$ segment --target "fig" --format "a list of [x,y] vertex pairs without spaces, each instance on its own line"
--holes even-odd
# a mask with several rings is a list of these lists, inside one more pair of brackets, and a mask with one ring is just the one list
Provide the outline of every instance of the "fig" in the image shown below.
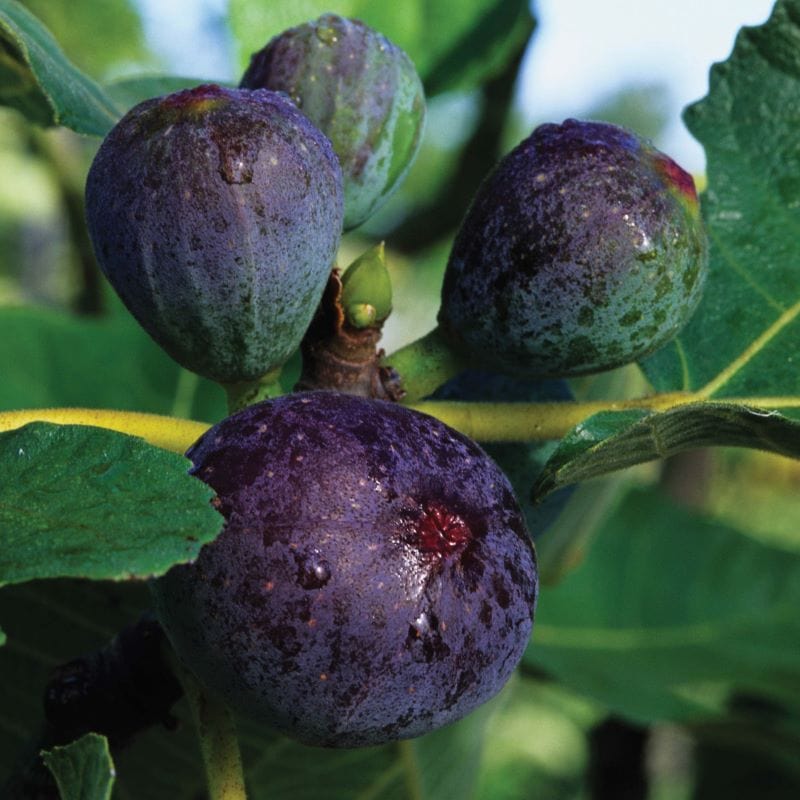
[[288,30],[273,39],[260,51],[254,54],[240,84],[244,88],[265,88],[286,93],[319,129],[329,137],[342,166],[345,196],[344,229],[356,228],[382,205],[409,170],[420,144],[425,114],[424,91],[415,67],[404,51],[361,21],[327,13],[316,20]]
[[343,211],[341,169],[328,141],[287,98],[267,90],[251,91],[204,85],[140,103],[125,115],[104,140],[92,164],[86,184],[86,209],[89,232],[102,270],[140,325],[183,367],[222,383],[256,380],[283,363],[298,346],[324,290],[341,235]]
[[633,133],[611,124],[568,120],[561,124],[543,124],[504,158],[479,188],[456,236],[444,277],[439,323],[456,348],[493,367],[535,377],[567,377],[606,370],[639,359],[665,344],[680,331],[698,305],[707,269],[707,246],[694,181],[672,160]]
[[157,613],[178,654],[206,686],[237,711],[310,745],[346,747],[372,745],[420,735],[460,718],[500,690],[521,657],[531,634],[538,579],[534,550],[512,490],[502,472],[475,443],[435,419],[396,404],[325,391],[292,394],[247,407],[210,429],[187,453],[193,462],[192,473],[213,487],[226,524],[218,539],[203,548],[194,564],[176,566],[153,584]]

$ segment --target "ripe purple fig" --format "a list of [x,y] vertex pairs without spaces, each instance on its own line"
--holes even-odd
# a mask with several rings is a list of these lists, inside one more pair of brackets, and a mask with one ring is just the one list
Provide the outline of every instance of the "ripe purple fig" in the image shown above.
[[693,179],[673,161],[634,134],[610,124],[568,120],[561,125],[542,125],[504,158],[480,188],[462,224],[451,252],[443,286],[440,325],[456,346],[493,367],[538,377],[565,377],[604,370],[639,359],[665,344],[685,325],[699,302],[707,268],[707,247]]
[[495,694],[506,682],[526,647],[532,627],[537,588],[536,560],[520,509],[505,476],[475,443],[435,419],[395,404],[328,392],[293,394],[248,407],[215,426],[189,450],[194,474],[214,488],[226,525],[218,540],[203,548],[195,564],[176,566],[153,585],[158,615],[177,652],[207,687],[243,714],[269,724],[304,743],[327,746],[363,746],[420,735],[458,719]]
[[87,179],[86,202],[89,231],[103,272],[142,327],[182,366],[222,383],[256,380],[285,361],[298,346],[324,290],[341,234],[343,203],[340,167],[328,141],[286,98],[265,90],[251,92],[206,85],[143,102],[126,114],[105,139],[94,160]]
[[286,93],[321,131],[330,138],[343,170],[345,197],[345,229],[351,229],[361,224],[383,204],[409,170],[420,144],[425,114],[424,90],[413,63],[403,51],[363,22],[328,13],[317,20],[288,30],[271,40],[264,49],[254,54],[240,84],[248,88],[266,88]]

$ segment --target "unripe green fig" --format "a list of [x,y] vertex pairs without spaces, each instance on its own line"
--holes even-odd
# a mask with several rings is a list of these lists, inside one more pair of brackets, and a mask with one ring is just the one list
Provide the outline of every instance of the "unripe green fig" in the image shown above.
[[605,370],[639,359],[665,344],[685,325],[699,302],[707,268],[707,246],[694,181],[674,161],[634,134],[611,124],[568,120],[560,125],[544,124],[505,157],[480,187],[455,240],[446,270],[439,319],[442,329],[456,346],[481,362],[520,374],[542,377],[566,377]]
[[86,184],[86,211],[89,230],[101,268],[129,310],[149,334],[182,366],[223,384],[256,380],[284,362],[299,344],[323,292],[340,239],[344,211],[340,167],[327,139],[284,97],[266,90],[252,91],[205,85],[143,102],[127,113],[104,140],[91,167]]
[[317,20],[288,30],[271,40],[264,49],[254,54],[241,82],[243,88],[264,88],[285,92],[320,130],[328,136],[341,163],[344,177],[345,203],[345,229],[351,229],[361,224],[381,206],[408,171],[419,147],[424,123],[425,107],[423,86],[413,64],[405,53],[363,22],[327,13]]
[[522,656],[532,631],[538,581],[535,553],[512,488],[500,469],[477,444],[431,417],[396,404],[327,391],[292,394],[250,406],[213,427],[186,453],[194,465],[191,472],[216,490],[216,505],[227,521],[223,533],[190,564],[176,566],[152,585],[158,616],[177,653],[211,693],[240,713],[310,745],[357,747],[421,735],[462,717],[500,691]]

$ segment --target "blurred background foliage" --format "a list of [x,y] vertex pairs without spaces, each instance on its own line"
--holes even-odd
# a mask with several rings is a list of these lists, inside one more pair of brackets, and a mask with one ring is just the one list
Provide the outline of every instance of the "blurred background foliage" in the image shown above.
[[[743,597],[757,610],[769,607],[771,575],[785,566],[789,580],[800,582],[800,466],[798,462],[749,451],[694,452],[577,489],[550,531],[534,531],[548,584],[542,590],[539,625],[556,633],[538,652],[536,639],[519,675],[492,708],[478,741],[479,765],[471,795],[479,800],[750,800],[789,800],[800,796],[800,680],[796,659],[780,655],[780,629],[772,632],[776,656],[765,674],[778,676],[774,693],[754,678],[762,667],[757,654],[734,651],[736,640],[753,632],[736,618],[725,621],[729,649],[701,646],[714,621],[688,607],[708,602],[716,587],[684,586],[682,561],[708,557],[712,521],[721,540],[708,581],[718,574],[721,590],[734,592],[737,580],[748,583],[747,558],[761,559],[756,595]],[[82,185],[97,142],[64,129],[36,129],[14,110],[0,111],[0,408],[88,405],[148,410],[213,421],[224,415],[224,399],[218,388],[175,367],[128,318],[98,272],[83,224]],[[212,20],[240,67],[252,51],[281,29],[327,10],[362,16],[416,55],[429,93],[429,112],[423,147],[406,182],[374,219],[344,240],[339,260],[342,268],[374,241],[386,239],[395,290],[395,310],[386,327],[385,346],[389,352],[434,326],[439,286],[453,234],[480,181],[502,154],[530,132],[515,98],[520,65],[528,48],[536,46],[534,15],[526,2],[317,0],[282,2],[231,0],[228,16]],[[168,65],[147,39],[140,7],[128,0],[24,0],[24,4],[45,22],[74,63],[101,83],[132,75],[162,73]],[[662,618],[673,625],[673,605],[686,605],[686,639],[679,648],[658,640],[647,654],[637,642],[603,652],[602,658],[620,661],[620,686],[604,685],[602,676],[591,676],[593,648],[575,657],[587,671],[563,668],[558,627],[572,616],[603,631],[606,610],[624,607],[633,621]],[[632,83],[573,115],[621,123],[657,141],[668,122],[665,85]],[[638,369],[631,368],[572,383],[578,398],[633,396],[644,388]],[[619,553],[633,552],[649,531],[684,525],[686,553],[641,552],[627,573],[619,570]],[[286,796],[328,797],[324,787],[308,788],[301,765],[285,788]],[[358,797],[405,797],[404,782],[385,777],[385,788]],[[727,658],[747,689],[719,678]],[[632,486],[672,502],[642,504]],[[197,771],[186,754],[176,776]],[[328,755],[332,772],[350,769],[345,762]],[[27,706],[20,719],[35,726],[35,710]],[[624,662],[638,659],[637,685]],[[4,592],[0,600],[14,608],[14,594]],[[45,664],[25,667],[39,679]],[[570,527],[567,549],[559,529]],[[153,741],[164,742],[172,735],[158,732]],[[657,596],[647,583],[663,586]],[[675,503],[686,510],[675,518]]]

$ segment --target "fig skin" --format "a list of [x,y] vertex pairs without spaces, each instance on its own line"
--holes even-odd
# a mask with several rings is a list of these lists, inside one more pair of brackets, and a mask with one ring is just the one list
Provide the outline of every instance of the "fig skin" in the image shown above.
[[216,541],[204,547],[194,564],[176,566],[152,585],[158,615],[178,654],[208,687],[236,710],[307,744],[338,747],[373,745],[420,735],[458,719],[500,691],[521,657],[531,634],[538,581],[534,550],[511,487],[500,470],[475,443],[430,417],[395,404],[330,392],[309,392],[289,395],[249,407],[213,427],[187,453],[194,463],[191,472],[214,488],[227,525]]
[[285,97],[263,90],[255,92],[205,85],[143,102],[129,111],[104,140],[91,167],[86,184],[86,208],[88,227],[101,268],[129,310],[147,332],[182,366],[224,384],[257,379],[283,363],[299,344],[323,292],[341,236],[343,197],[340,168],[329,142]]
[[707,245],[693,179],[672,160],[632,133],[611,124],[568,120],[561,125],[543,124],[503,159],[481,186],[454,241],[444,280],[439,322],[454,345],[495,368],[536,377],[567,377],[602,371],[634,361],[661,347],[681,330],[699,303],[707,269]]
[[361,21],[327,13],[316,20],[285,31],[253,55],[240,85],[246,88],[265,88],[286,93],[320,130],[330,138],[343,170],[345,198],[345,230],[355,228],[373,214],[388,198],[408,172],[421,142],[425,115],[424,89],[415,67],[404,51]]

